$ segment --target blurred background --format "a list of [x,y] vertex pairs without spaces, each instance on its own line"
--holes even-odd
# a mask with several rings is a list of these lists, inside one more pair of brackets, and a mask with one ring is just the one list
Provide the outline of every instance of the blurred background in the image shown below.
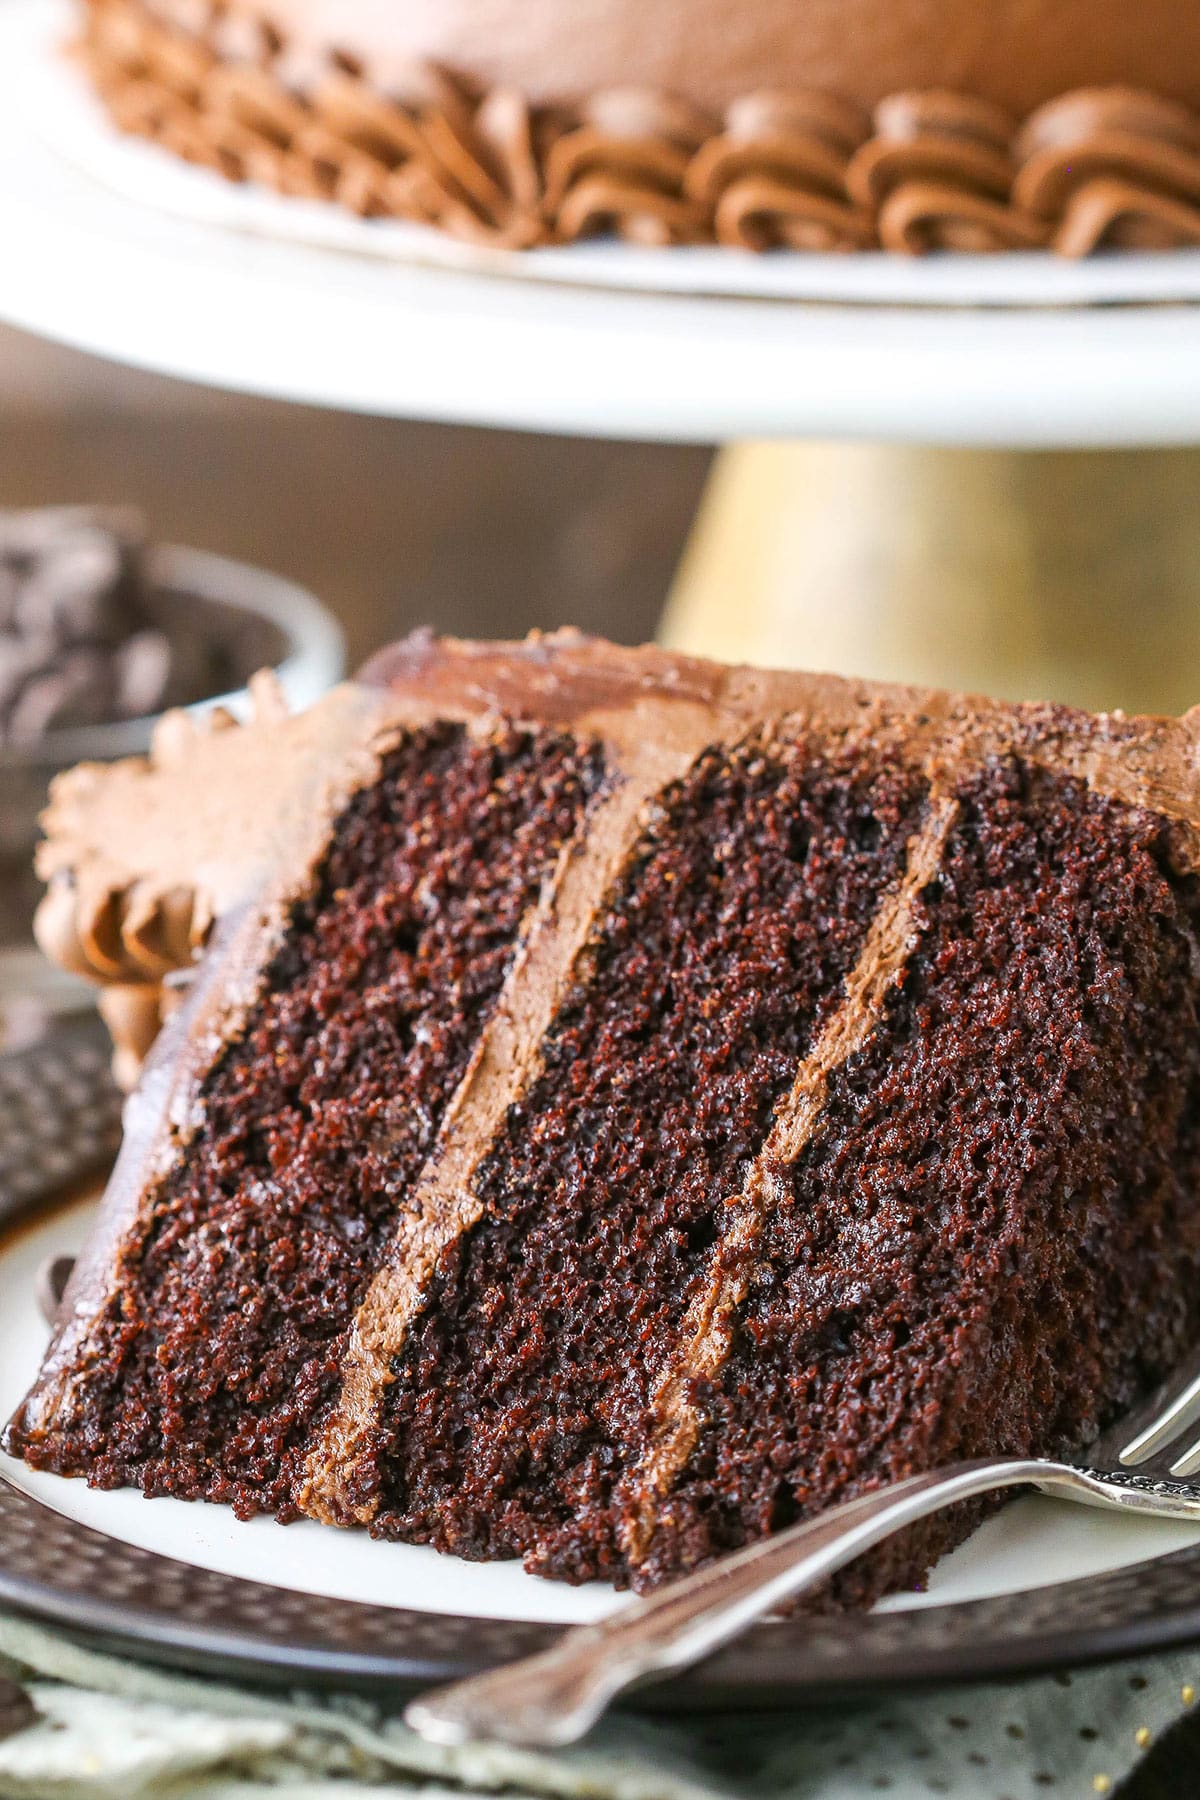
[[[624,444],[392,421],[236,396],[132,371],[0,326],[0,513],[68,504],[133,509],[148,547],[177,544],[226,557],[284,577],[317,598],[344,633],[346,666],[352,669],[380,645],[421,624],[462,634],[511,636],[568,623],[630,643],[652,637],[710,466],[708,450]],[[138,622],[120,592],[128,580],[81,572],[79,532],[47,525],[47,546],[31,563],[19,547],[0,545],[0,701],[0,1034],[0,1050],[41,1033],[46,1008],[78,1003],[32,946],[32,915],[42,889],[32,869],[36,819],[55,768],[145,749],[151,720],[111,723],[123,715],[84,695],[63,696],[64,661],[104,636],[118,644]],[[239,686],[254,666],[280,658],[281,645],[253,632],[221,675],[180,666],[179,631],[188,621],[207,634],[186,580],[165,623],[176,671],[191,687],[166,696],[197,701]],[[57,689],[46,718],[16,718],[13,701],[34,686],[24,661],[33,636],[35,673]],[[302,704],[338,673],[338,646],[324,642],[291,698]],[[42,617],[81,609],[72,647],[43,631]],[[98,667],[82,675],[84,689],[98,685],[106,671]],[[160,697],[126,712],[156,713]]]
[[0,326],[0,508],[78,502],[133,503],[144,512],[151,539],[213,550],[282,573],[314,591],[343,623],[351,668],[378,645],[421,623],[449,632],[508,636],[569,623],[631,643],[652,636],[709,467],[710,452],[697,448],[613,443],[382,420],[234,396],[126,370]]

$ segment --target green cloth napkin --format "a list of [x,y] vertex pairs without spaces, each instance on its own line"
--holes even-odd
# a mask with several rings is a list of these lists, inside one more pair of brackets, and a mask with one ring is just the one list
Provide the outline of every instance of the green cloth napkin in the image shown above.
[[0,1742],[0,1794],[7,1800],[248,1800],[356,1800],[356,1796],[548,1796],[560,1800],[852,1800],[882,1792],[897,1800],[948,1794],[978,1800],[1087,1800],[1112,1792],[1165,1729],[1186,1713],[1200,1690],[1200,1649],[1010,1684],[947,1689],[793,1712],[653,1720],[614,1714],[580,1746],[568,1752],[533,1753],[492,1744],[445,1751],[410,1734],[387,1704],[344,1693],[256,1689],[175,1673],[85,1649],[30,1621],[0,1615],[0,1671],[22,1681],[38,1713],[34,1724]]

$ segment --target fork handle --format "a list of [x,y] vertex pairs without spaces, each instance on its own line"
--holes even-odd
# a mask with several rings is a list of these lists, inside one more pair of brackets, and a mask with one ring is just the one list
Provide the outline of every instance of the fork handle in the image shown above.
[[487,1738],[533,1747],[555,1747],[576,1741],[597,1721],[613,1698],[631,1685],[691,1666],[787,1599],[795,1598],[897,1531],[953,1503],[1007,1487],[1032,1483],[1064,1497],[1097,1502],[1096,1487],[1084,1473],[1065,1464],[1028,1460],[972,1460],[908,1478],[838,1506],[718,1560],[600,1623],[567,1630],[548,1650],[422,1696],[406,1708],[405,1721],[425,1738],[450,1746]]

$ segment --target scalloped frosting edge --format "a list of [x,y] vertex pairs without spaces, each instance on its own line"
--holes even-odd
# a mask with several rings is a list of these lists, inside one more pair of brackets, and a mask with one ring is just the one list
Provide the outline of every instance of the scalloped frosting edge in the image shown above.
[[88,0],[78,54],[115,125],[231,180],[339,205],[365,218],[394,218],[433,226],[470,242],[518,249],[610,234],[641,245],[717,244],[748,250],[931,252],[1041,250],[1078,258],[1103,249],[1162,250],[1200,245],[1200,115],[1166,97],[1124,86],[1080,89],[1049,102],[1023,121],[968,95],[933,89],[892,95],[868,114],[826,93],[764,91],[742,97],[718,118],[662,93],[630,89],[604,91],[571,109],[534,108],[514,89],[476,90],[459,74],[421,63],[383,93],[363,67],[333,49],[317,59],[294,51],[276,31],[201,0],[169,19],[144,0]]

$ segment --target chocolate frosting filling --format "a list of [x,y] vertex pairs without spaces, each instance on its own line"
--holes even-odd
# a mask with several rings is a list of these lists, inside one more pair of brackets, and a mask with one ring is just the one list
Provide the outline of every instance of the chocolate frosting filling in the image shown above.
[[830,1073],[863,1048],[877,1025],[887,997],[904,973],[914,943],[916,902],[922,889],[935,878],[949,835],[959,815],[958,803],[946,793],[933,794],[924,825],[909,844],[905,873],[890,894],[885,895],[846,987],[845,998],[796,1072],[793,1082],[746,1177],[741,1192],[728,1198],[729,1225],[713,1251],[708,1279],[693,1298],[683,1321],[678,1348],[661,1369],[653,1397],[654,1433],[649,1453],[630,1478],[625,1548],[634,1564],[642,1561],[654,1532],[658,1507],[692,1456],[706,1417],[693,1396],[699,1383],[714,1381],[729,1356],[737,1316],[758,1270],[762,1222],[774,1203],[779,1171],[794,1163],[821,1127]]

